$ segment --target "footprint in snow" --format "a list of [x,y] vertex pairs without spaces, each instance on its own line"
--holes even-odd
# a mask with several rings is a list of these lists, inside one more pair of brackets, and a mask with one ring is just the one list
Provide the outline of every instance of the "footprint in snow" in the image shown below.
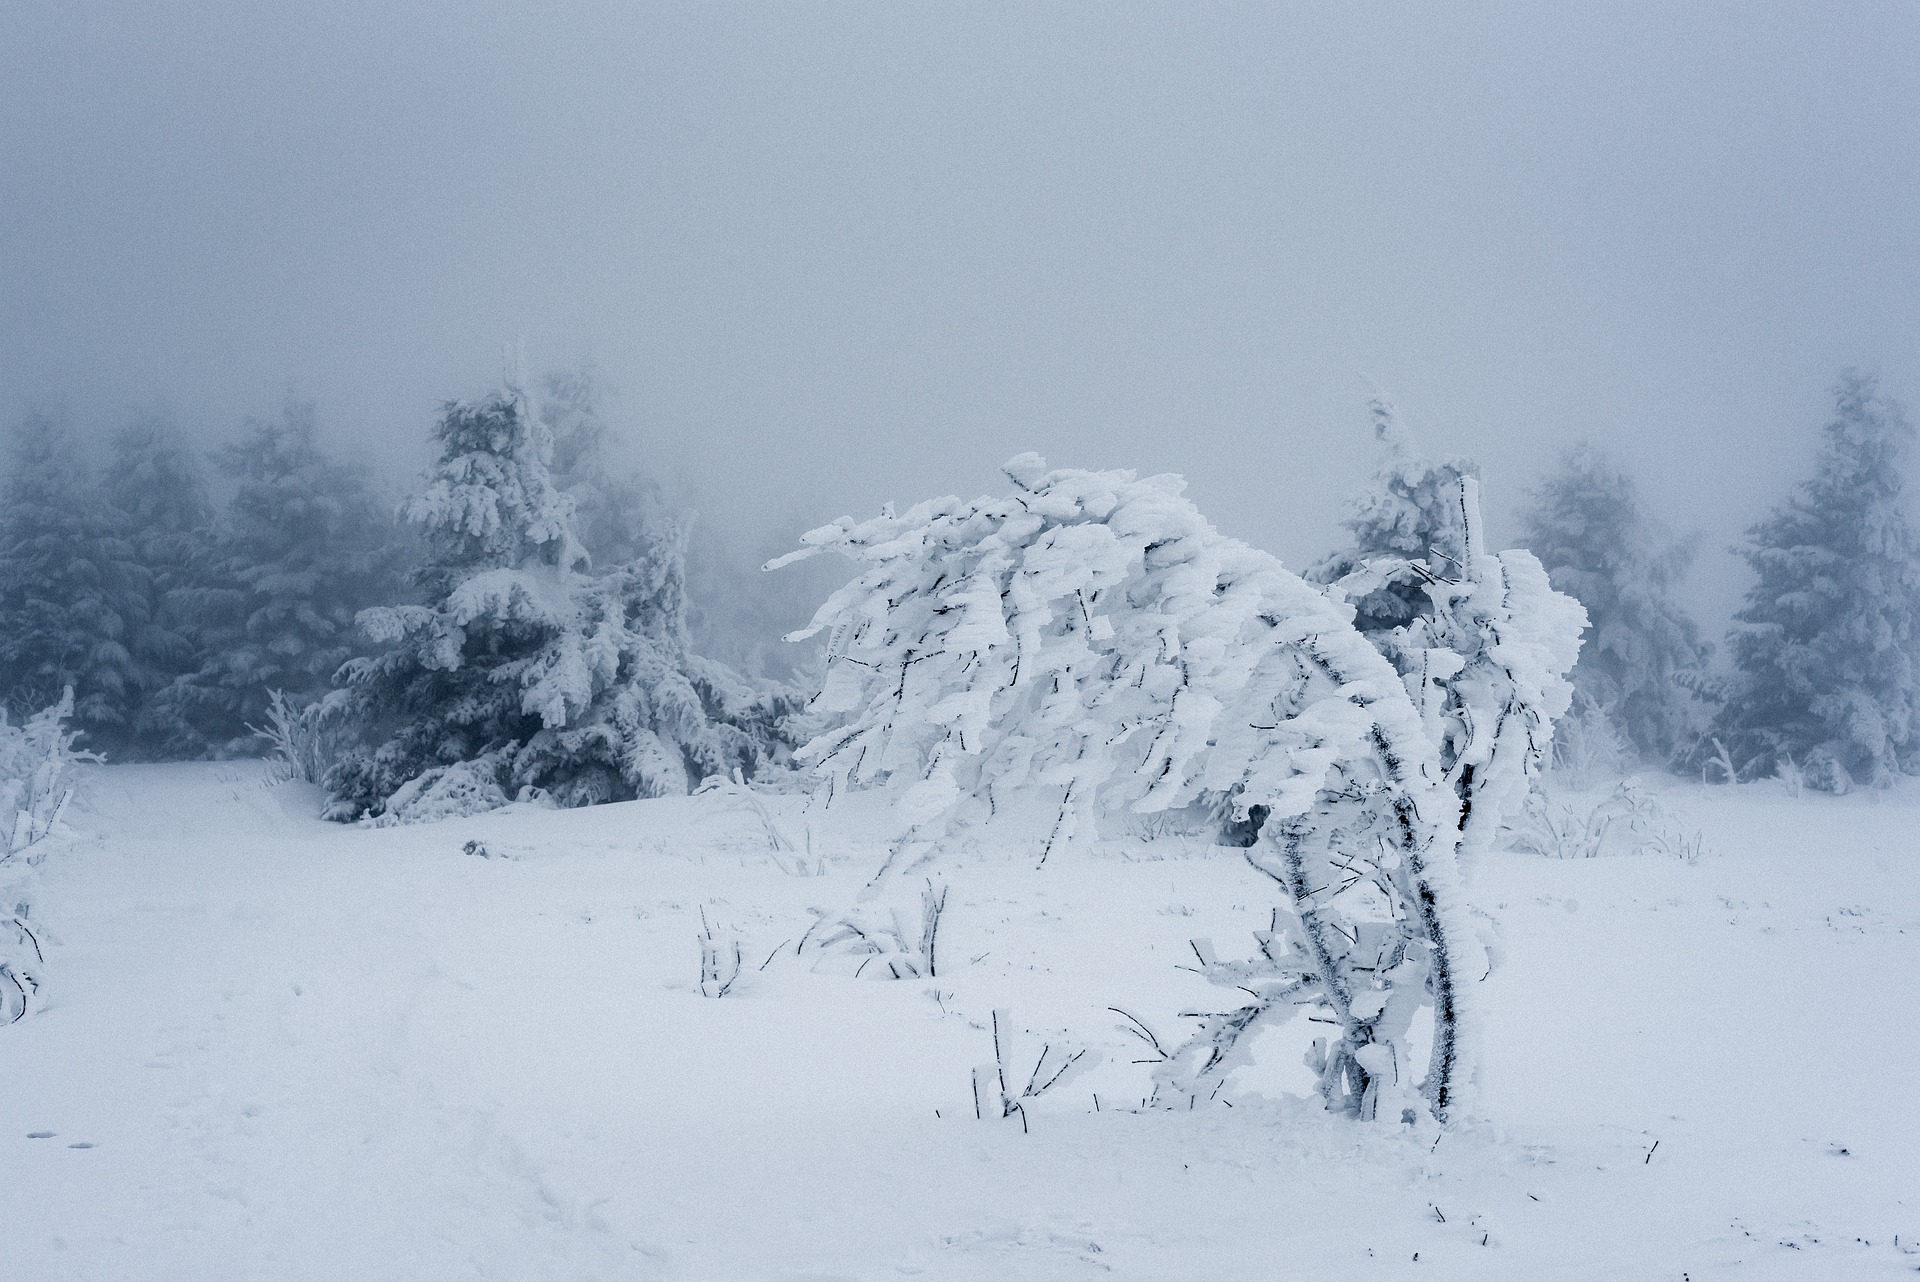
[[68,1149],[93,1149],[96,1145],[92,1142],[75,1142],[68,1145]]
[[36,1131],[27,1133],[27,1138],[32,1139],[37,1139],[52,1138],[57,1133],[50,1131]]

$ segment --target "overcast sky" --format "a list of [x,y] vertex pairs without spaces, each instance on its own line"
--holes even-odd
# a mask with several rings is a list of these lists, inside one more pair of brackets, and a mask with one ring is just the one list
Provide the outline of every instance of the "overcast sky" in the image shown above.
[[618,416],[660,470],[701,476],[710,517],[800,525],[898,500],[999,488],[998,462],[1033,448],[1060,464],[1182,471],[1216,523],[1301,565],[1331,544],[1338,503],[1369,467],[1365,377],[1388,389],[1437,450],[1477,455],[1498,517],[1566,441],[1586,435],[1626,456],[1674,525],[1705,532],[1708,616],[1740,586],[1718,550],[1807,464],[1833,375],[1850,362],[1878,369],[1894,395],[1920,402],[1920,6],[1912,4],[1020,4],[501,4],[407,0],[203,4],[0,0],[0,412],[61,406],[76,423],[110,425],[156,407],[218,435],[300,387],[339,436],[413,467],[438,400],[484,392],[516,338],[537,367],[593,358],[620,393]]

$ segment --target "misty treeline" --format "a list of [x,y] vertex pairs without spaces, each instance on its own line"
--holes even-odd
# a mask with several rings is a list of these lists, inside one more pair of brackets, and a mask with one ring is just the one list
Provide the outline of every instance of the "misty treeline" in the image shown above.
[[[392,657],[376,620],[445,602],[463,567],[505,569],[522,553],[498,532],[499,523],[534,522],[529,547],[565,533],[570,577],[624,571],[627,614],[647,613],[672,649],[689,650],[692,637],[769,689],[808,658],[777,639],[812,610],[802,584],[763,581],[720,531],[690,546],[700,526],[662,486],[617,456],[588,370],[550,375],[475,430],[476,406],[447,405],[433,434],[442,456],[429,490],[407,497],[332,448],[311,404],[291,399],[277,415],[247,421],[234,440],[206,452],[165,421],[144,420],[110,434],[84,434],[54,415],[28,416],[9,431],[0,491],[0,704],[18,724],[73,690],[72,722],[88,746],[120,761],[259,755],[277,730],[310,731],[324,719],[324,740],[343,753],[390,730],[400,691],[373,717],[355,719],[369,704],[347,679],[353,662]],[[515,616],[493,637],[475,622],[470,672],[486,672],[531,639],[531,622]],[[417,769],[485,751],[503,727],[478,723],[466,743],[440,742]],[[407,700],[459,700],[473,692],[448,682],[403,692]],[[636,794],[576,780],[560,794],[578,801]],[[424,507],[436,492],[459,509],[443,520]],[[703,583],[705,606],[687,600],[688,577]],[[487,541],[451,528],[464,521],[491,532]],[[491,480],[502,486],[492,511],[482,493]],[[401,769],[387,754],[381,777]],[[365,796],[364,770],[353,792]]]
[[[142,421],[99,439],[42,414],[12,426],[0,511],[0,704],[17,726],[73,691],[71,725],[110,760],[158,760],[305,751],[338,816],[416,817],[536,796],[571,805],[688,790],[707,777],[783,767],[801,742],[817,666],[778,658],[775,636],[806,618],[778,577],[749,581],[719,532],[691,525],[653,479],[616,461],[589,374],[572,372],[445,407],[431,430],[439,459],[411,495],[391,494],[368,469],[336,456],[310,404],[293,401],[208,454],[161,421]],[[1693,544],[1673,538],[1647,508],[1626,465],[1587,445],[1572,450],[1531,492],[1519,540],[1590,617],[1556,751],[1620,770],[1661,766],[1723,780],[1778,776],[1836,791],[1920,770],[1920,578],[1901,484],[1913,429],[1868,375],[1844,374],[1810,476],[1750,528],[1739,550],[1755,577],[1723,648],[1704,640],[1683,595]],[[1358,629],[1391,656],[1421,612],[1430,579],[1467,563],[1456,481],[1478,473],[1470,459],[1427,459],[1384,401],[1373,405],[1385,461],[1345,519],[1349,545],[1307,571],[1321,585],[1348,583]],[[1372,583],[1369,564],[1401,567]]]

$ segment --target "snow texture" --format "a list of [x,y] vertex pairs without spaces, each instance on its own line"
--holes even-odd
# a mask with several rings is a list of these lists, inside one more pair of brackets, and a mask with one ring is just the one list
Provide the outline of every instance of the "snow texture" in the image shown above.
[[[1118,838],[1032,866],[1025,847],[990,846],[996,876],[951,884],[936,979],[880,983],[817,971],[792,949],[820,903],[851,898],[886,850],[890,819],[882,792],[808,810],[800,796],[763,798],[790,843],[825,856],[821,875],[798,876],[738,799],[718,792],[563,811],[518,806],[468,819],[375,830],[319,822],[317,791],[247,763],[81,766],[67,842],[45,860],[34,910],[51,977],[44,1012],[1,1030],[0,1155],[13,1203],[3,1274],[148,1282],[809,1280],[914,1277],[951,1282],[1320,1278],[1451,1282],[1910,1278],[1920,1261],[1920,1024],[1905,1017],[1920,953],[1915,784],[1845,797],[1651,779],[1660,799],[1716,852],[1695,861],[1643,853],[1568,860],[1494,850],[1474,873],[1474,902],[1498,922],[1503,961],[1474,991],[1483,1026],[1485,1126],[1360,1127],[1325,1113],[1299,1057],[1310,1023],[1270,1029],[1213,1104],[1143,1110],[1156,1064],[1109,1006],[1123,1006],[1163,1037],[1222,992],[1191,971],[1190,936],[1238,940],[1268,920],[1263,881],[1234,853],[1175,838]],[[699,995],[701,909],[742,944],[742,977],[721,1001]],[[973,1066],[994,1060],[994,1011],[1017,1117],[975,1120]],[[1033,1098],[1023,1092],[1082,1049],[1088,1071]]]

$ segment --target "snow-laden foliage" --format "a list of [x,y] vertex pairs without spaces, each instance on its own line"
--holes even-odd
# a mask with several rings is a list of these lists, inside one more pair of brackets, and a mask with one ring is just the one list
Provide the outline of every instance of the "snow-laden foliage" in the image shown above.
[[311,403],[291,399],[277,419],[251,421],[243,438],[220,452],[218,462],[234,488],[190,601],[199,621],[200,644],[194,668],[155,699],[156,709],[183,752],[254,751],[252,728],[269,716],[269,691],[278,691],[295,709],[324,697],[338,668],[364,648],[353,628],[358,610],[394,600],[400,590],[400,531],[363,470],[332,458],[321,445]]
[[68,725],[75,705],[72,691],[68,689],[56,703],[30,716],[19,727],[12,724],[4,708],[0,708],[0,857],[14,856],[53,832],[73,791],[63,778],[68,767],[76,761],[100,759],[95,754],[74,748],[80,734]]
[[344,723],[344,700],[332,696],[300,705],[280,690],[270,690],[264,724],[250,727],[256,739],[264,741],[286,779],[319,784],[349,746],[349,729]]
[[1352,542],[1313,565],[1304,576],[1311,582],[1328,586],[1349,579],[1369,563],[1395,567],[1391,573],[1381,573],[1365,592],[1349,593],[1355,607],[1355,625],[1370,638],[1380,637],[1430,611],[1427,566],[1449,575],[1464,563],[1466,534],[1458,495],[1460,478],[1478,475],[1478,465],[1466,458],[1431,459],[1419,452],[1412,432],[1387,396],[1377,394],[1367,402],[1375,435],[1385,452],[1367,488],[1348,502],[1341,522]]
[[15,1022],[29,1011],[41,985],[42,952],[38,936],[28,919],[30,910],[26,885],[31,876],[25,851],[54,832],[74,791],[64,776],[69,766],[78,761],[100,759],[94,754],[74,748],[80,734],[68,725],[74,706],[73,692],[67,689],[58,702],[28,717],[23,725],[13,726],[4,708],[0,706],[0,1024]]
[[[1331,590],[1372,613],[1361,618],[1366,635],[1402,676],[1458,801],[1462,859],[1491,847],[1505,819],[1516,814],[1551,748],[1554,721],[1569,708],[1573,692],[1566,676],[1578,657],[1586,616],[1578,602],[1554,589],[1537,559],[1527,550],[1488,551],[1476,478],[1464,464],[1424,464],[1413,456],[1408,437],[1382,402],[1375,400],[1376,423],[1390,450],[1371,499],[1358,502],[1349,526],[1360,542],[1317,567],[1322,580],[1344,565],[1347,572],[1329,580]],[[1431,550],[1423,556],[1403,550],[1421,542]]]
[[[846,519],[810,532],[792,559],[837,550],[866,569],[820,609],[809,632],[830,629],[827,682],[818,706],[845,719],[797,754],[819,772],[829,793],[870,786],[894,792],[911,853],[1035,794],[1052,799],[1040,857],[1092,835],[1102,813],[1212,807],[1247,841],[1249,861],[1283,891],[1256,962],[1208,962],[1211,976],[1253,995],[1253,1005],[1204,1021],[1200,1035],[1163,1068],[1165,1095],[1202,1093],[1244,1054],[1250,1029],[1317,1010],[1339,1033],[1316,1048],[1315,1064],[1330,1108],[1397,1119],[1421,1100],[1444,1116],[1461,1090],[1462,1017],[1454,861],[1458,810],[1405,686],[1338,604],[1264,553],[1219,534],[1183,496],[1179,477],[1048,469],[1036,455],[1022,455],[1005,465],[1014,493],[967,502],[947,497],[861,523]],[[1414,1065],[1409,1034],[1415,1012],[1431,1003],[1436,1031],[1429,1065]]]
[[1920,771],[1920,547],[1905,511],[1902,467],[1914,433],[1899,405],[1882,395],[1873,376],[1849,370],[1837,385],[1835,417],[1826,425],[1816,472],[1766,519],[1750,528],[1742,554],[1757,576],[1729,635],[1728,648],[1737,671],[1723,691],[1711,734],[1724,741],[1743,777],[1772,775],[1797,758],[1797,770],[1810,786],[1840,791],[1857,782],[1884,783],[1897,774]]
[[1633,479],[1592,446],[1581,445],[1565,453],[1557,470],[1533,490],[1523,521],[1523,541],[1545,566],[1554,587],[1582,602],[1591,624],[1572,678],[1575,688],[1624,733],[1635,749],[1653,761],[1666,762],[1689,750],[1698,733],[1692,691],[1699,687],[1710,647],[1700,639],[1697,625],[1672,592],[1692,561],[1692,545],[1663,537],[1645,508]]
[[792,702],[690,652],[686,640],[682,548],[676,531],[653,532],[644,556],[594,574],[575,531],[572,501],[552,481],[552,435],[516,382],[480,401],[448,404],[435,430],[442,456],[404,512],[423,535],[430,557],[413,577],[424,603],[371,608],[360,615],[360,626],[384,651],[344,667],[349,711],[381,740],[376,748],[350,754],[326,774],[335,817],[376,816],[387,822],[473,813],[519,797],[572,805],[681,792],[709,773],[754,772],[783,751],[781,724]]
[[64,688],[74,689],[74,720],[98,742],[117,748],[129,741],[141,693],[141,664],[135,649],[151,624],[151,581],[120,518],[79,456],[64,425],[38,417],[25,422],[13,433],[0,507],[0,698],[16,717],[23,717],[61,698]]

